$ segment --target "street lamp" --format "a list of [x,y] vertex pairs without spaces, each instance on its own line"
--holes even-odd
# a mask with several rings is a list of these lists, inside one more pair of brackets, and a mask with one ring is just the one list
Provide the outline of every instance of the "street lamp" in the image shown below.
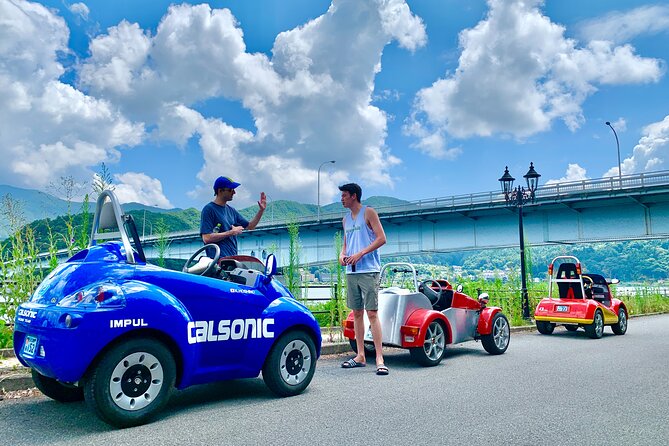
[[337,161],[333,160],[330,161],[322,162],[318,169],[317,182],[317,187],[318,185],[317,192],[317,221],[320,222],[320,171],[323,165],[330,163],[333,164]]
[[[146,216],[146,212],[147,210],[145,206],[143,213],[143,217],[142,236],[142,240],[145,236]],[[151,236],[153,228],[151,222],[149,222],[151,229]],[[158,205],[153,205],[156,206]]]
[[614,134],[616,140],[617,148],[618,164],[619,176],[619,180],[621,180],[621,164],[620,153],[619,140],[617,134],[615,130],[609,121],[608,120],[605,124],[610,127]]
[[146,209],[145,207],[143,214],[143,218],[142,235],[142,239],[146,238],[145,237],[145,233],[146,217]]
[[538,181],[541,175],[536,172],[532,162],[528,171],[524,176],[527,184],[527,189],[521,186],[513,187],[514,179],[510,174],[507,166],[502,177],[499,179],[507,204],[518,208],[519,222],[519,236],[521,267],[521,287],[522,315],[524,319],[529,319],[529,300],[526,279],[526,272],[524,248],[523,213],[523,206],[527,201],[534,202]]

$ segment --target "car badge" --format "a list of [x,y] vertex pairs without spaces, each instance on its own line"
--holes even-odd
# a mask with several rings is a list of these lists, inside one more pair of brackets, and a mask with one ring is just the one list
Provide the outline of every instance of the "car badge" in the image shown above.
[[51,303],[56,303],[56,298],[52,298],[51,301]]

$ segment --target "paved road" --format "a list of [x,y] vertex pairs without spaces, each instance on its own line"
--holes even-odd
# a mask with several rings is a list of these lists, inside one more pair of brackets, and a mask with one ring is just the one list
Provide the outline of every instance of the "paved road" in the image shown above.
[[437,368],[422,368],[412,363],[407,351],[389,350],[386,361],[392,373],[384,378],[376,376],[372,367],[349,370],[338,368],[345,355],[321,358],[312,386],[302,395],[285,399],[273,398],[260,379],[201,386],[174,394],[166,411],[152,424],[118,431],[99,421],[82,403],[63,405],[42,397],[0,402],[0,422],[3,444],[18,445],[258,445],[362,444],[369,445],[426,444],[565,445],[663,445],[669,440],[669,315],[632,318],[627,336],[613,336],[608,328],[602,340],[589,340],[582,331],[572,334],[560,328],[550,337],[531,332],[514,334],[508,352],[496,358],[485,353],[480,344],[471,342],[450,348],[446,360]]

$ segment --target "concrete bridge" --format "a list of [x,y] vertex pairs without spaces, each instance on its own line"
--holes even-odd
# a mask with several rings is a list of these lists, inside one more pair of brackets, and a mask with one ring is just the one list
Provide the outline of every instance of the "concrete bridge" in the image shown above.
[[[669,237],[669,171],[658,172],[546,185],[537,190],[535,203],[526,205],[523,210],[525,242],[529,246],[665,238]],[[406,255],[430,252],[445,252],[514,247],[518,246],[518,220],[517,209],[508,207],[500,190],[482,193],[418,200],[403,204],[377,208],[389,242],[381,249],[382,256]],[[342,208],[341,212],[321,214],[318,222],[316,215],[299,218],[300,262],[309,265],[324,264],[334,261],[337,256],[334,246],[334,235],[341,230],[341,220],[346,210]],[[288,263],[289,238],[287,229],[288,219],[277,220],[276,216],[272,221],[263,220],[256,230],[244,232],[239,239],[239,253],[262,258],[270,252],[276,253],[280,266]],[[197,230],[168,234],[169,247],[166,257],[187,259],[203,243]],[[144,238],[147,257],[157,257],[156,235]]]

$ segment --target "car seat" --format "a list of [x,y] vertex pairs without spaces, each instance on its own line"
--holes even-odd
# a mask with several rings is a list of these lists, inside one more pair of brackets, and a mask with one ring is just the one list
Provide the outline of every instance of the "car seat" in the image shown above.
[[[583,298],[580,285],[579,287],[577,283],[562,282],[558,282],[559,297],[562,299],[581,299]],[[559,268],[556,277],[558,279],[577,279],[577,274],[576,265],[572,263],[562,263]]]
[[452,306],[453,293],[453,289],[449,289],[450,285],[448,281],[441,279],[435,280],[442,286],[441,292],[437,293],[437,290],[431,287],[430,288],[434,293],[426,293],[424,289],[424,285],[422,283],[419,287],[419,291],[428,297],[432,305],[434,310],[442,311]]
[[442,311],[446,309],[451,307],[454,293],[452,289],[443,289],[439,296],[438,300],[433,304],[433,309],[438,311]]

